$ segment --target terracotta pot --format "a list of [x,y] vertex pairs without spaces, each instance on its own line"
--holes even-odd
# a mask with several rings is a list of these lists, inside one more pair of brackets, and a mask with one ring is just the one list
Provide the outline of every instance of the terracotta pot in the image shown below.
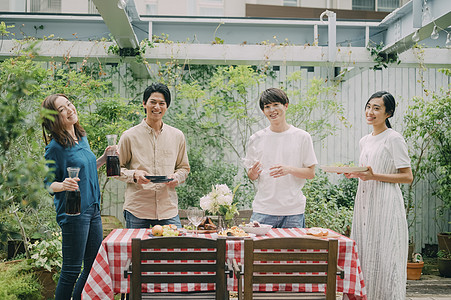
[[53,299],[56,289],[56,283],[53,279],[53,274],[56,272],[50,272],[44,269],[38,269],[35,271],[39,281],[43,287],[41,292],[43,299]]
[[407,265],[407,279],[410,280],[419,280],[421,276],[423,265],[424,267],[424,262],[418,262],[412,263],[408,262]]
[[441,276],[449,278],[451,278],[451,259],[439,258],[438,261],[438,268]]

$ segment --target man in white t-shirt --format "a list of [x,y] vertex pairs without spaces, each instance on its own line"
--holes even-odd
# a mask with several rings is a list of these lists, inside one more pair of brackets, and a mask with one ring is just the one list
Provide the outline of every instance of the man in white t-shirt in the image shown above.
[[317,161],[314,151],[311,137],[309,133],[287,123],[286,116],[289,100],[285,92],[276,88],[269,88],[261,94],[259,101],[260,108],[269,121],[270,126],[257,132],[250,137],[246,160],[252,162],[252,166],[248,170],[248,176],[252,181],[257,180],[257,191],[253,203],[253,212],[251,220],[270,225],[277,228],[305,227],[305,220],[304,215],[306,199],[302,192],[306,179],[314,178]]

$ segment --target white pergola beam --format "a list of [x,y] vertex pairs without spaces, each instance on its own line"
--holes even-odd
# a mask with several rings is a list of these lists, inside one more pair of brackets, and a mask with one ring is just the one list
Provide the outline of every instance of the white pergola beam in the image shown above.
[[[333,63],[328,60],[328,47],[306,46],[252,45],[223,45],[173,43],[169,44],[157,43],[154,48],[149,49],[143,57],[150,63],[171,61],[175,60],[181,63],[197,64],[262,65],[269,61],[273,65],[343,67],[347,68],[358,67],[371,67],[375,65],[369,51],[362,47],[345,47],[337,48],[336,58]],[[35,48],[37,52],[35,56],[35,60],[74,61],[88,61],[97,60],[103,62],[118,62],[120,58],[118,55],[108,54],[107,51],[110,46],[116,44],[109,42],[62,41],[39,41]],[[416,67],[421,66],[451,68],[451,49],[425,48],[422,51],[422,61],[420,62],[413,49],[400,54],[401,67]],[[17,56],[20,49],[24,49],[27,45],[22,42],[11,40],[5,40],[0,51],[0,59]],[[135,62],[134,57],[125,57],[126,62]]]

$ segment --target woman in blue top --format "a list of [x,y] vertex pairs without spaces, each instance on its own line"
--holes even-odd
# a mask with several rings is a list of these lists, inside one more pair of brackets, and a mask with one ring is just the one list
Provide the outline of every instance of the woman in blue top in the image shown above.
[[[54,182],[45,182],[54,196],[54,203],[57,215],[57,221],[62,231],[62,242],[63,264],[55,295],[55,300],[81,299],[81,294],[92,265],[102,241],[103,233],[99,207],[100,203],[100,193],[97,170],[105,163],[107,157],[105,153],[97,160],[90,148],[85,131],[79,123],[76,108],[64,94],[54,94],[47,97],[42,104],[43,108],[56,111],[53,120],[47,118],[43,120],[44,138],[47,145],[45,149],[45,158],[50,161],[49,166],[54,173]],[[80,189],[81,201],[80,215],[69,215],[65,214],[66,191],[72,191]],[[69,178],[66,167],[80,167],[78,178]],[[83,271],[80,275],[82,265],[83,263]]]

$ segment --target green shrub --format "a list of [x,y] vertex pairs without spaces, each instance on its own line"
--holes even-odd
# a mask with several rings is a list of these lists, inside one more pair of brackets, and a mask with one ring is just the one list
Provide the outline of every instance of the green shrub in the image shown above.
[[0,264],[0,299],[5,300],[41,300],[41,286],[33,271],[31,266],[26,263],[26,260],[18,263]]
[[357,186],[356,182],[348,179],[343,180],[339,180],[338,184],[334,184],[330,182],[326,174],[322,171],[318,171],[314,179],[308,180],[302,191],[307,199],[305,214],[306,222],[306,227],[319,227],[328,228],[342,234],[349,235],[352,222],[354,197],[355,197]]
[[226,184],[230,187],[234,187],[234,178],[237,172],[236,167],[230,164],[226,164],[222,160],[218,160],[208,163],[205,157],[205,152],[201,149],[191,149],[188,154],[191,170],[185,184],[180,185],[177,189],[177,192],[179,200],[179,207],[182,209],[194,206],[199,207],[199,202],[200,198],[210,192],[212,187],[217,184]]
[[50,272],[54,271],[56,272],[60,272],[62,265],[62,237],[60,232],[54,232],[51,238],[46,240],[37,241],[34,243],[29,245],[29,247],[31,258],[28,262],[33,266],[37,268],[42,268]]

